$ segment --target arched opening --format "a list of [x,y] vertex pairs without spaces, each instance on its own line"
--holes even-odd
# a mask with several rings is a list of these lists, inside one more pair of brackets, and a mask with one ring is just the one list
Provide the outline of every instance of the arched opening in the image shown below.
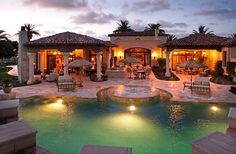
[[138,59],[143,63],[141,64],[145,66],[147,65],[151,66],[151,50],[144,48],[134,47],[136,48],[130,48],[125,50],[125,55],[124,53],[125,58],[129,56],[134,57]]

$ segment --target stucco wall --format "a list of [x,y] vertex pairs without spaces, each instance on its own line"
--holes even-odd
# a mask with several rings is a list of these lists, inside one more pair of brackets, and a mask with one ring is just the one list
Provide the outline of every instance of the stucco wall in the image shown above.
[[230,61],[232,62],[236,62],[236,47],[231,47],[230,50]]
[[155,40],[155,36],[119,36],[115,36],[111,37],[111,42],[119,46],[117,47],[115,47],[114,50],[114,56],[117,56],[119,60],[124,58],[124,52],[126,49],[135,48],[145,48],[151,50],[151,55],[152,59],[151,60],[153,65],[154,56],[155,58],[156,59],[162,56],[161,51],[160,45],[166,42],[167,38],[166,36],[160,36],[156,39]]

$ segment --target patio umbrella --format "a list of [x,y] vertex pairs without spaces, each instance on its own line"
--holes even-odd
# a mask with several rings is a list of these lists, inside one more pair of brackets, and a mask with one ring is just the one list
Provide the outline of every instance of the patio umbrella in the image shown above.
[[122,60],[120,60],[120,62],[129,63],[143,63],[141,61],[133,57],[128,57]]
[[[66,66],[71,67],[76,67],[74,68],[79,67],[85,67],[92,66],[92,63],[86,60],[81,58],[82,59],[78,59],[73,61]],[[82,86],[81,73],[81,69],[80,71],[80,77],[79,75],[80,79],[80,86]]]
[[[128,57],[122,60],[120,60],[120,62],[129,63],[129,64],[134,63],[138,64],[136,63],[141,64],[142,62],[141,61],[133,57]],[[132,72],[130,69],[130,78],[129,76],[130,80],[132,77],[131,76]]]
[[82,59],[78,59],[73,61],[66,66],[70,67],[85,67],[92,66],[92,63],[86,60]]
[[206,65],[202,64],[203,63],[198,62],[191,58],[191,59],[188,60],[182,63],[176,65],[176,66],[184,68],[189,68],[191,72],[190,75],[191,73],[191,84],[192,82],[192,72],[193,68],[206,68]]

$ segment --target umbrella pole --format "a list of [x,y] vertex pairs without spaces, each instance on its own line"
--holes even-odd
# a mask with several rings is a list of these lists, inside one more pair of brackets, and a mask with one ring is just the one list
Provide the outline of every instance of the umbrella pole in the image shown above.
[[192,69],[190,69],[191,71],[191,95],[193,93],[192,86],[193,85],[192,78]]
[[82,82],[82,76],[81,78],[82,74],[81,72],[82,72],[81,68],[82,69],[81,67],[80,72],[80,76],[79,74],[80,79],[79,83],[80,82],[79,86],[82,87],[83,87]]

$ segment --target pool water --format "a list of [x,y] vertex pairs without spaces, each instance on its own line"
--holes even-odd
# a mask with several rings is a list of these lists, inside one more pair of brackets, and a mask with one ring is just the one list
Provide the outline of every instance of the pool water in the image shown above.
[[21,105],[20,112],[21,119],[25,120],[38,130],[37,137],[37,143],[59,154],[75,154],[79,153],[81,147],[85,144],[107,145],[114,146],[132,147],[134,154],[180,154],[191,153],[191,141],[215,131],[225,132],[227,125],[227,116],[230,105],[220,105],[193,103],[175,103],[166,101],[140,106],[136,106],[136,110],[130,111],[129,105],[116,103],[109,101],[100,103],[95,100],[89,100],[74,98],[51,98],[33,97],[35,98],[22,99],[20,102]]

